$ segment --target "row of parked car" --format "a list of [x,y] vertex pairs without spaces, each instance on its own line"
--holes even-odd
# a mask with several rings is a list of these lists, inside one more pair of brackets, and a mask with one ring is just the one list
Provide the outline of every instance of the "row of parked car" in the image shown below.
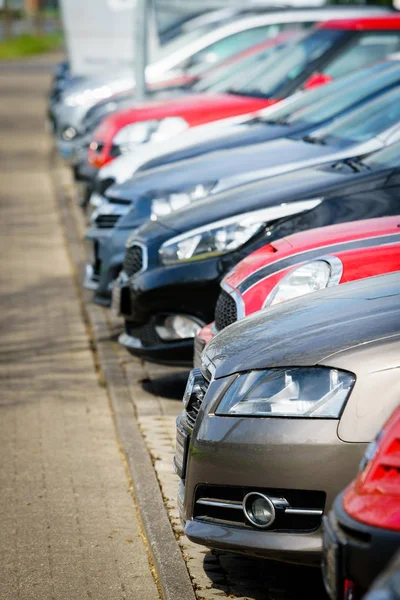
[[91,224],[86,237],[90,253],[84,283],[99,304],[108,305],[125,320],[119,341],[133,356],[165,364],[192,367],[177,424],[175,467],[179,478],[178,505],[188,538],[207,547],[308,565],[322,564],[325,586],[332,600],[367,598],[400,599],[400,274],[400,17],[385,7],[347,5],[299,9],[266,7],[259,1],[244,8],[192,14],[165,31],[159,58],[147,67],[148,102],[134,102],[132,73],[109,73],[91,78],[73,78],[66,63],[60,66],[53,81],[48,112],[59,152],[70,162]]

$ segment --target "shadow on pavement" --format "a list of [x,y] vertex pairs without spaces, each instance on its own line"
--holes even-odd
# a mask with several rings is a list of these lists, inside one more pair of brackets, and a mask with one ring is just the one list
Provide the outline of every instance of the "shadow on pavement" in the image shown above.
[[181,400],[185,389],[189,373],[189,371],[183,372],[173,372],[169,374],[149,379],[142,380],[141,384],[145,391],[151,394],[162,398],[174,400]]

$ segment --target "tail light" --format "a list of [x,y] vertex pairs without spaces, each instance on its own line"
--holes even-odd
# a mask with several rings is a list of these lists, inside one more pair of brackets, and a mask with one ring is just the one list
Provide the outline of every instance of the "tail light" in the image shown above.
[[374,442],[368,448],[364,459],[361,464],[361,471],[356,479],[345,492],[343,499],[343,507],[349,515],[358,520],[371,525],[400,531],[400,406],[390,418]]

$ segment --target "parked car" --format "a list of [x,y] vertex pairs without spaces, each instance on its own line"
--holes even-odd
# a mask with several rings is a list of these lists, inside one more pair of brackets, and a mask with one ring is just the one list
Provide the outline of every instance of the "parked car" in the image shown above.
[[[99,261],[97,271],[90,263],[87,268],[86,286],[95,287],[98,297],[109,295],[109,286],[120,270],[126,240],[131,232],[149,218],[164,221],[171,212],[167,226],[175,230],[174,211],[193,203],[206,206],[206,215],[210,214],[206,199],[216,199],[215,210],[219,218],[229,217],[240,212],[240,205],[251,207],[241,193],[252,193],[257,187],[242,190],[239,184],[251,179],[264,181],[275,174],[325,162],[365,154],[381,147],[383,143],[393,143],[400,134],[400,107],[396,100],[398,92],[396,88],[352,111],[325,127],[304,136],[304,132],[293,137],[207,155],[135,175],[134,179],[114,188],[108,188],[106,195],[109,202],[98,210],[93,219],[94,227],[86,235],[95,244],[95,256]],[[224,196],[216,194],[230,187],[237,188],[236,196],[230,196],[226,204],[219,202]],[[290,177],[285,180],[285,192],[297,189],[292,186]],[[323,115],[323,105],[317,104],[313,108]],[[341,106],[341,100],[334,97],[333,102]],[[353,165],[353,171],[363,169]],[[186,213],[191,220],[192,210]],[[232,176],[221,177],[223,172]],[[259,199],[258,207],[262,206],[263,201]],[[351,89],[347,95],[351,98]],[[329,102],[325,109],[329,111]]]
[[[196,73],[247,48],[276,35],[287,26],[294,23],[311,22],[336,18],[344,13],[349,17],[356,17],[364,15],[380,15],[390,12],[390,8],[380,7],[360,7],[354,6],[327,7],[308,9],[273,9],[262,7],[246,7],[244,16],[237,15],[232,18],[224,19],[220,22],[207,22],[178,36],[164,46],[156,58],[146,69],[146,79],[151,83],[182,75],[190,69],[194,69]],[[99,101],[109,98],[115,94],[132,90],[134,85],[133,68],[120,72],[96,76],[68,89],[58,104],[52,107],[52,117],[56,125],[59,142],[65,130],[71,128],[79,131],[81,121],[89,108]],[[321,19],[316,18],[321,14]]]
[[243,259],[221,282],[221,290],[215,307],[215,321],[203,328],[195,338],[195,366],[199,366],[201,352],[206,344],[221,330],[240,319],[264,308],[324,288],[394,271],[400,270],[400,216],[394,216],[335,225],[295,234],[266,245]]
[[[303,36],[297,29],[298,25],[294,24],[295,29],[289,30],[235,56],[234,65],[231,57],[225,67],[221,64],[207,72],[196,82],[182,88],[169,88],[162,93],[150,94],[145,104],[136,107],[133,102],[126,110],[118,110],[108,116],[93,133],[93,139],[89,147],[88,159],[91,164],[99,168],[123,154],[131,153],[141,145],[174,137],[190,128],[212,121],[217,121],[259,110],[276,102],[257,97],[245,96],[229,92],[231,86],[249,76],[251,72],[261,64],[270,63],[274,56],[279,57],[282,49],[286,47],[290,39],[299,39]],[[250,55],[242,59],[242,54],[246,54],[251,51]]]
[[[231,80],[219,82],[206,89],[206,94],[191,94],[184,98],[151,102],[108,117],[95,132],[89,152],[89,161],[99,168],[123,152],[124,145],[128,150],[161,135],[165,139],[177,134],[189,127],[235,115],[258,110],[291,94],[311,81],[330,81],[376,61],[400,49],[400,18],[393,16],[382,18],[339,21],[320,24],[310,35],[269,54],[267,58],[260,60],[255,56],[251,65]],[[389,35],[385,27],[389,22],[391,27]],[[204,89],[204,82],[200,82],[199,89]]]
[[[101,169],[93,185],[94,191],[91,204],[97,207],[108,200],[104,194],[113,183],[122,183],[131,177],[136,172],[150,169],[215,151],[242,147],[283,137],[310,133],[314,129],[330,122],[349,111],[353,110],[380,93],[398,84],[400,75],[400,62],[396,59],[387,59],[343,77],[330,84],[328,90],[319,87],[298,92],[280,103],[258,112],[218,121],[187,130],[178,136],[170,139],[168,143],[168,153],[165,153],[165,143],[152,140],[152,144],[145,144],[140,153],[133,151],[121,156]],[[123,215],[130,208],[124,203],[118,206],[117,198],[113,198],[113,215]]]
[[[198,75],[185,75],[161,82],[157,82],[148,86],[147,102],[150,103],[156,100],[158,104],[165,102],[172,98],[181,97],[205,91],[216,86],[229,86],[230,79],[236,79],[238,72],[250,68],[254,61],[264,60],[273,52],[289,41],[304,35],[297,25],[293,25],[293,29],[289,29],[281,34],[249,48],[221,62]],[[98,103],[88,111],[82,122],[79,133],[75,132],[73,136],[69,137],[69,130],[64,131],[63,139],[64,143],[58,146],[64,158],[74,161],[75,146],[82,144],[82,137],[87,141],[87,150],[93,138],[95,129],[99,126],[106,116],[114,115],[120,119],[124,115],[129,114],[136,107],[133,93],[123,93]],[[126,145],[122,144],[121,152],[126,153]],[[108,160],[115,159],[114,150]],[[85,160],[88,158],[86,153]]]
[[[373,442],[369,445],[363,458],[356,478],[345,491],[339,494],[328,517],[324,517],[324,545],[323,570],[326,589],[332,600],[345,600],[361,598],[375,580],[385,569],[400,547],[400,408],[397,408]],[[397,393],[397,405],[399,404],[400,380],[392,383],[393,389],[384,391],[384,397],[389,393],[394,397]],[[396,344],[389,346],[391,353],[395,352]]]
[[212,548],[262,556],[267,558],[304,564],[319,564],[322,548],[321,516],[328,511],[337,493],[350,482],[368,443],[372,441],[390,414],[398,406],[400,353],[400,276],[396,273],[350,283],[297,298],[257,313],[226,328],[208,344],[203,353],[201,368],[191,372],[184,396],[184,409],[177,421],[176,469],[181,479],[178,492],[178,504],[186,535],[193,542]]
[[[301,170],[236,188],[215,198],[192,204],[160,220],[151,222],[134,231],[127,243],[123,269],[114,288],[114,304],[125,318],[125,332],[119,340],[132,354],[159,362],[191,364],[193,353],[193,338],[205,324],[212,321],[219,292],[219,283],[223,276],[242,259],[255,250],[287,235],[328,225],[399,214],[400,206],[398,159],[399,144],[360,161],[354,159],[336,162],[319,168]],[[118,223],[116,233],[123,224],[126,216]],[[116,234],[110,239],[117,241]]]

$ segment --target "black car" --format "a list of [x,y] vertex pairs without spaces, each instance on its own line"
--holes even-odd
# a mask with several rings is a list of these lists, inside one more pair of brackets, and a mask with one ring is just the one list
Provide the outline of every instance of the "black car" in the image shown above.
[[326,225],[400,213],[400,185],[399,154],[399,143],[362,161],[356,159],[337,162],[318,168],[300,170],[239,187],[219,195],[217,200],[206,200],[192,205],[162,219],[148,223],[134,232],[128,241],[123,270],[113,291],[113,305],[125,318],[126,331],[119,340],[133,354],[149,360],[171,364],[191,364],[193,353],[193,338],[202,325],[212,320],[219,291],[219,282],[226,273],[245,256],[267,243],[296,232]]

